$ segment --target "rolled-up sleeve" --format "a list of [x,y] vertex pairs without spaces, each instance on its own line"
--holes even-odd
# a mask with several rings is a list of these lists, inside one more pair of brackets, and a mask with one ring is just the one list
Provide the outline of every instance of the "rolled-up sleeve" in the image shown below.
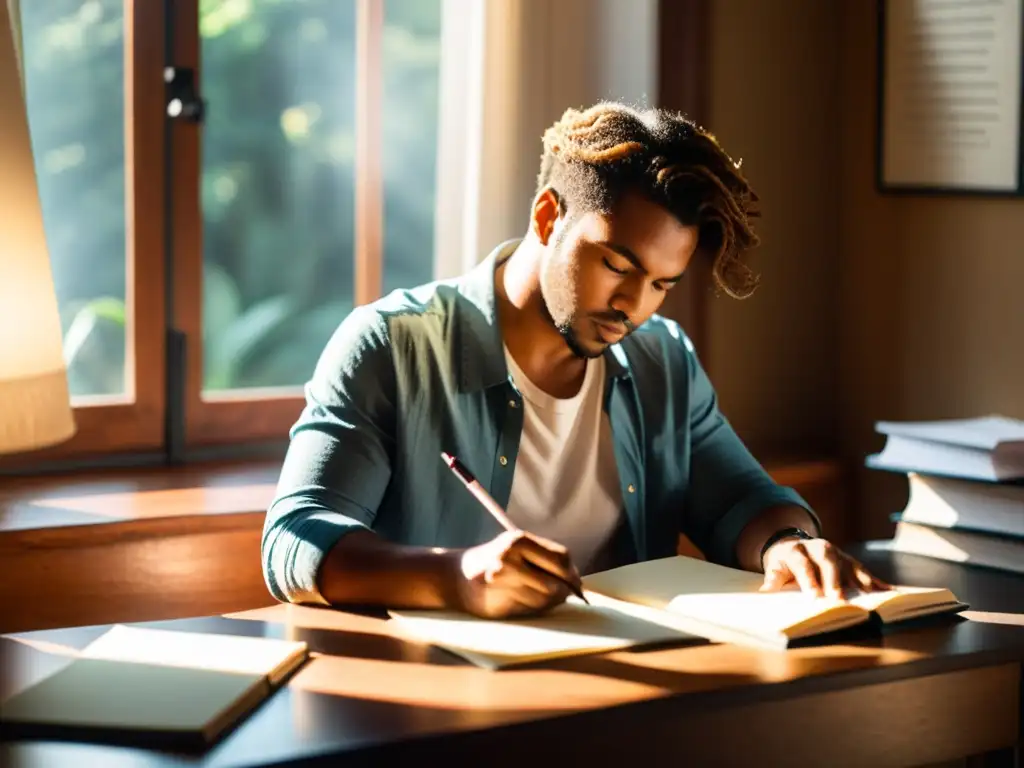
[[283,602],[326,604],[317,586],[317,576],[325,556],[344,534],[370,527],[391,476],[395,417],[395,372],[385,318],[371,308],[359,308],[345,319],[329,341],[306,388],[306,404],[290,435],[291,439],[275,496],[266,516],[261,547],[263,574],[272,596]]
[[687,340],[687,360],[689,368],[689,421],[691,456],[687,502],[683,519],[683,532],[712,561],[738,568],[737,543],[744,528],[759,513],[771,507],[793,505],[804,508],[818,526],[818,517],[808,504],[794,489],[777,484],[746,447],[719,409],[716,393],[692,347]]

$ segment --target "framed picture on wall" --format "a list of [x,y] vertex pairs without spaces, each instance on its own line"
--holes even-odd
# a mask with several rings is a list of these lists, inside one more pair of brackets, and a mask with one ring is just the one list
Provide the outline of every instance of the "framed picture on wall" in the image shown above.
[[878,0],[878,97],[877,184],[882,193],[1006,195],[1024,195],[1022,109],[1024,17],[1024,0]]

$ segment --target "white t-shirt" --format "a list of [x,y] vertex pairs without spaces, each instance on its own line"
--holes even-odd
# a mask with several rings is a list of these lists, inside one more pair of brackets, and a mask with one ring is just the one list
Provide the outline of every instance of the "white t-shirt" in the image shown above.
[[585,575],[600,561],[603,551],[619,523],[622,512],[621,494],[609,419],[604,411],[605,363],[603,356],[588,360],[583,384],[575,396],[563,399],[553,397],[536,387],[521,370],[506,347],[505,355],[509,370],[517,387],[523,396],[523,429],[513,476],[510,500],[506,512],[510,520],[519,527],[567,546],[578,569]]

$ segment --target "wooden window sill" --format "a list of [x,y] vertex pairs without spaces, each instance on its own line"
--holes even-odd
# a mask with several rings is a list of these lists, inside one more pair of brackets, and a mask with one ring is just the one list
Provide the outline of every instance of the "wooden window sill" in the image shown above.
[[216,614],[273,604],[262,577],[259,548],[266,509],[274,493],[279,465],[275,462],[236,462],[127,470],[104,470],[10,480],[0,493],[0,632],[128,621],[141,621]]
[[[274,495],[280,464],[274,461],[251,461],[126,470],[104,470],[10,480],[0,493],[0,633],[78,625],[167,619],[259,608],[274,602],[263,581],[259,548],[266,510]],[[776,481],[794,487],[819,511],[831,539],[846,544],[846,481],[840,463],[830,460],[785,460],[765,463]],[[678,551],[685,554],[700,554],[683,538]]]
[[58,474],[5,480],[0,495],[0,533],[33,528],[51,528],[154,519],[265,512],[274,492],[280,464],[272,461],[252,462],[223,462],[182,466],[137,469],[96,470],[71,474]]

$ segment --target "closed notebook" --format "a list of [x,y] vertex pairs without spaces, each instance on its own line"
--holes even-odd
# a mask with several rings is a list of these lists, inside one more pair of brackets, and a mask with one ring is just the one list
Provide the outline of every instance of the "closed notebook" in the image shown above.
[[0,705],[0,724],[6,737],[65,739],[197,748],[209,745],[261,703],[284,678],[308,657],[306,643],[253,637],[217,635],[116,626],[85,649],[70,664]]
[[899,587],[890,591],[850,595],[845,601],[809,595],[796,589],[761,593],[762,575],[681,556],[676,556],[622,567],[584,577],[582,586],[591,606],[572,597],[564,604],[540,616],[527,619],[485,620],[450,611],[391,611],[396,626],[409,637],[440,646],[480,666],[496,668],[563,657],[654,644],[707,640],[782,649],[792,644],[858,626],[896,625],[900,622],[935,614],[960,612],[966,607],[946,588]]

